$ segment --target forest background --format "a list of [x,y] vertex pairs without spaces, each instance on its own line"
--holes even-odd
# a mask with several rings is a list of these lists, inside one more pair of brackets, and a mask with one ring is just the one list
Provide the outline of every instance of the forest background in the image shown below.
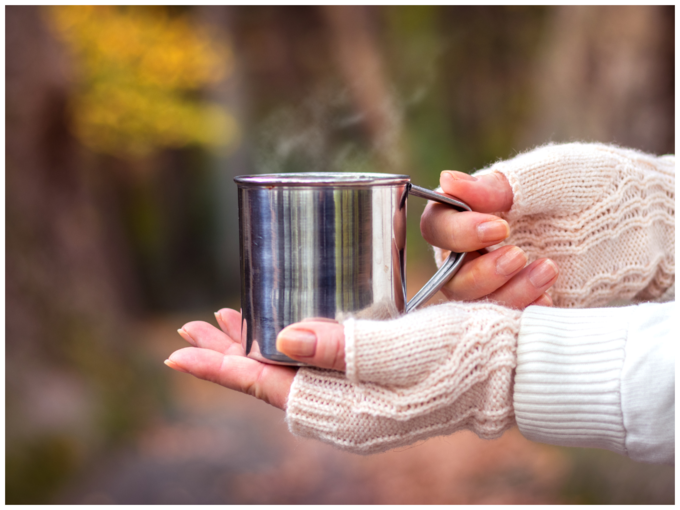
[[[474,171],[540,144],[578,140],[613,143],[658,154],[675,153],[674,6],[455,7],[451,6],[329,7],[10,7],[5,8],[5,166],[6,261],[5,354],[6,502],[11,503],[674,503],[674,468],[639,464],[605,451],[561,448],[527,442],[515,429],[491,443],[464,433],[364,459],[289,436],[280,412],[250,398],[168,370],[162,360],[184,343],[174,331],[189,319],[213,321],[212,312],[221,307],[239,308],[238,222],[234,175],[287,171],[371,171],[409,174],[418,185],[435,188],[441,169]],[[418,222],[424,203],[410,201],[408,247],[409,297],[435,270],[431,252],[419,235]]]

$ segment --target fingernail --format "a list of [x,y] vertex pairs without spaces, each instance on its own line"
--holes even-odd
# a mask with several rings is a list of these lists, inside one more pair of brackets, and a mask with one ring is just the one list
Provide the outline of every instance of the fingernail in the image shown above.
[[477,228],[478,237],[481,242],[499,242],[506,238],[509,234],[509,226],[507,222],[503,220],[493,220],[479,224]]
[[514,247],[509,250],[498,259],[496,263],[496,273],[502,276],[508,276],[514,273],[524,267],[527,261],[527,255],[518,247]]
[[478,179],[475,177],[470,175],[463,172],[457,171],[446,170],[441,172],[440,178],[446,176],[450,178],[456,180],[460,180],[475,181]]
[[175,362],[167,358],[164,362],[167,366],[177,371],[185,373],[189,373],[188,371]]
[[220,323],[221,325],[221,319],[220,312],[218,311],[216,312],[214,312],[215,317],[219,325]]
[[539,288],[547,284],[558,275],[558,271],[557,266],[550,259],[546,259],[532,269],[529,275],[529,279],[534,287]]
[[538,306],[544,306],[549,307],[553,306],[553,302],[551,298],[547,294],[543,294],[535,301],[531,304]]
[[277,336],[276,346],[278,350],[288,355],[293,356],[308,357],[315,355],[316,343],[317,339],[315,334],[309,330],[295,329],[285,329]]
[[194,346],[198,346],[194,339],[190,336],[188,332],[187,332],[182,328],[181,328],[177,330],[180,335],[183,339],[189,343]]

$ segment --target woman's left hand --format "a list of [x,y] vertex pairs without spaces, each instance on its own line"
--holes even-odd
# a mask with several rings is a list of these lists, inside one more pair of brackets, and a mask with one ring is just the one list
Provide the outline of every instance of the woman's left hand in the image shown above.
[[182,338],[194,346],[174,351],[165,363],[171,368],[255,397],[283,410],[297,369],[285,366],[265,364],[246,357],[241,342],[241,313],[230,309],[223,309],[215,313],[220,329],[201,321],[188,322],[178,331]]
[[[244,393],[251,395],[281,409],[284,409],[297,368],[266,364],[246,357],[240,339],[241,313],[230,309],[223,309],[214,313],[221,330],[203,321],[188,322],[178,331],[181,337],[194,346],[174,351],[166,362],[169,367]],[[344,350],[344,326],[331,319],[308,319],[283,329],[277,339],[277,349],[294,358],[320,368],[327,368],[345,371]]]

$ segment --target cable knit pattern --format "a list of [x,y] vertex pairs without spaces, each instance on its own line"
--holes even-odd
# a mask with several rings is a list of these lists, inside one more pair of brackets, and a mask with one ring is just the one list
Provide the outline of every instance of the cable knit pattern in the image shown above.
[[438,435],[447,435],[462,429],[472,430],[482,438],[496,438],[515,423],[512,401],[512,390],[520,312],[489,303],[449,303],[430,307],[387,322],[349,319],[345,323],[347,373],[313,368],[300,368],[292,386],[287,405],[287,419],[291,433],[301,436],[315,438],[351,452],[365,454],[384,451]]
[[[558,307],[592,307],[604,305],[614,300],[638,301],[665,300],[674,297],[674,244],[675,172],[674,155],[656,157],[633,150],[599,144],[572,143],[561,145],[548,145],[495,164],[475,175],[496,171],[504,174],[513,188],[514,204],[508,213],[498,213],[510,223],[511,236],[495,248],[509,244],[520,246],[527,254],[530,262],[542,257],[552,258],[560,268],[560,276],[548,292]],[[440,266],[448,255],[447,251],[435,249],[435,259]]]

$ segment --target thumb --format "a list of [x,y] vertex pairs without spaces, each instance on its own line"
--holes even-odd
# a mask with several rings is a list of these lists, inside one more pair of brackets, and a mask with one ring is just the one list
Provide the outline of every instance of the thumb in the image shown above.
[[345,338],[343,325],[331,319],[317,318],[311,318],[288,326],[279,333],[276,343],[276,349],[293,359],[304,362],[317,367],[345,371]]

